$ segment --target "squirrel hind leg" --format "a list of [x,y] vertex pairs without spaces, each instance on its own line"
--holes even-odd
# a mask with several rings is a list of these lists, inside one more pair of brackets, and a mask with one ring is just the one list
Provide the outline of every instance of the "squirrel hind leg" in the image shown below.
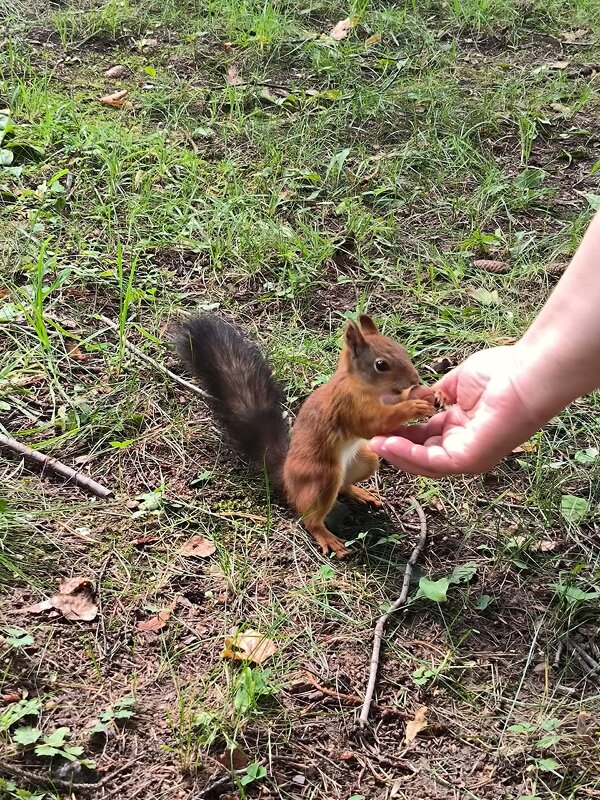
[[380,508],[384,505],[381,500],[369,491],[353,484],[369,479],[377,470],[379,465],[379,457],[367,447],[363,447],[358,452],[355,458],[347,467],[340,493],[358,502],[370,505],[376,508]]
[[302,525],[315,540],[325,555],[332,551],[339,559],[351,552],[341,540],[328,530],[324,521],[335,503],[340,487],[341,481],[334,475],[323,476],[318,480],[300,480],[296,483],[289,480],[289,472],[286,484],[286,493],[300,516]]
[[319,546],[323,554],[326,555],[331,551],[339,558],[343,558],[351,552],[339,538],[329,531],[323,522],[310,521],[312,522],[303,521],[304,526],[314,539]]

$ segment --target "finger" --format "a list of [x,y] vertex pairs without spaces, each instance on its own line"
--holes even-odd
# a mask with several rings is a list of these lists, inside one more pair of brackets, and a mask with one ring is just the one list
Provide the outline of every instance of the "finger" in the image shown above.
[[393,436],[384,439],[380,442],[371,443],[371,448],[378,454],[398,468],[413,474],[431,477],[441,477],[455,472],[454,466],[451,459],[443,448],[437,444],[425,446],[411,442],[405,438]]
[[457,392],[459,375],[463,365],[462,363],[456,367],[441,378],[438,382],[434,384],[432,388],[439,390],[445,395],[448,404],[453,404],[457,402]]
[[[392,432],[391,435],[398,436],[418,444],[424,444],[427,440],[433,436],[438,436],[442,434],[447,414],[445,411],[437,414],[425,423],[415,424],[407,426],[402,426]],[[378,441],[388,437],[374,437]]]

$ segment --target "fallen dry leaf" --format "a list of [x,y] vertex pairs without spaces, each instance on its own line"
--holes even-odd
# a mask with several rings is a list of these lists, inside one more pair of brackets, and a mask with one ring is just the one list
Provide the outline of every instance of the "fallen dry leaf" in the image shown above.
[[494,274],[502,274],[508,271],[508,264],[505,262],[500,260],[482,259],[478,259],[473,262],[473,266],[484,270]]
[[228,770],[232,769],[236,771],[243,769],[247,766],[250,760],[246,753],[239,746],[234,746],[233,749],[226,749],[217,757],[217,761]]
[[589,734],[592,726],[593,719],[591,714],[585,710],[581,710],[578,715],[577,719],[576,730],[577,735],[584,735]]
[[242,633],[235,632],[225,640],[225,647],[221,657],[244,661],[251,661],[257,664],[263,663],[277,651],[277,647],[273,641],[265,637],[256,631],[249,629]]
[[140,45],[142,48],[145,47],[156,47],[158,44],[158,39],[156,38],[145,38],[141,40]]
[[202,558],[208,557],[214,554],[216,550],[215,544],[205,537],[198,535],[192,537],[180,547],[178,551],[180,555],[189,556],[194,556]]
[[7,693],[0,695],[0,701],[5,704],[8,704],[18,702],[22,699],[22,695],[17,692],[7,692]]
[[128,72],[127,68],[123,65],[118,64],[111,67],[104,72],[104,76],[111,78],[119,78],[125,76]]
[[516,447],[511,451],[513,454],[528,453],[532,453],[536,451],[537,446],[534,442],[528,441]]
[[574,31],[564,31],[561,35],[564,40],[568,42],[573,42],[584,37],[590,30],[586,28],[580,28]]
[[559,60],[561,61],[556,61],[550,64],[548,68],[555,70],[561,70],[565,69],[569,66],[570,62],[571,61],[565,60]]
[[405,744],[410,745],[414,740],[420,731],[424,730],[428,724],[425,718],[428,708],[427,706],[420,706],[418,709],[413,720],[409,721],[406,726],[405,739]]
[[334,26],[329,35],[333,40],[339,41],[346,38],[350,29],[356,24],[356,19],[353,17],[349,17],[340,21]]
[[532,544],[530,549],[535,552],[551,552],[555,550],[559,542],[552,540],[546,539],[542,539]]
[[52,596],[49,600],[45,600],[23,609],[26,613],[40,613],[44,611],[52,611],[51,616],[56,616],[58,611],[68,620],[93,621],[97,615],[98,610],[93,598],[95,590],[95,584],[91,579],[83,577],[75,577],[67,579],[63,578],[59,585],[59,593]]
[[166,608],[160,611],[153,617],[138,623],[137,628],[139,631],[148,632],[160,630],[166,625],[176,604],[176,599]]
[[371,36],[366,40],[365,41],[365,45],[369,46],[377,43],[381,41],[383,35],[379,34],[375,34]]
[[72,340],[66,340],[65,344],[67,353],[70,359],[77,362],[84,363],[90,361],[90,355],[85,353],[81,351],[76,342]]
[[125,98],[127,97],[128,91],[126,90],[121,90],[111,94],[100,97],[99,100],[100,103],[107,106],[120,108],[124,106],[126,101]]
[[132,544],[136,546],[143,546],[152,542],[156,540],[157,537],[154,535],[141,535],[136,537],[132,540]]
[[226,81],[229,85],[234,86],[243,86],[244,82],[239,76],[237,68],[233,64],[226,70]]

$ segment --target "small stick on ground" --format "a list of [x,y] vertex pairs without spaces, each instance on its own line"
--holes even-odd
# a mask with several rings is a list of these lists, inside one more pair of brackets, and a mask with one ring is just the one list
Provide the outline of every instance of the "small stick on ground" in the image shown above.
[[[123,346],[133,354],[187,389],[195,393],[204,399],[210,396],[199,387],[186,380],[170,370],[142,351],[126,339],[124,339]],[[98,315],[99,319],[110,328],[119,332],[119,326],[104,315]]]
[[427,534],[427,525],[425,515],[421,506],[415,498],[410,498],[411,502],[415,507],[421,523],[419,538],[406,565],[400,596],[386,613],[380,617],[375,627],[369,679],[359,719],[360,728],[366,727],[372,702],[379,665],[381,647],[385,626],[389,617],[405,603],[408,596],[411,574],[421,552],[426,542]]
[[112,490],[98,483],[84,473],[76,471],[56,459],[36,450],[30,448],[8,435],[0,434],[0,447],[6,447],[42,467],[42,470],[47,469],[63,477],[100,498],[108,498],[113,494]]
[[593,658],[582,648],[571,642],[570,641],[569,646],[580,662],[585,669],[588,677],[597,677],[600,673],[600,664]]
[[323,686],[322,686],[310,672],[304,670],[303,674],[308,683],[309,683],[316,689],[324,695],[330,697],[356,705],[362,705],[363,699],[358,696],[353,694],[341,693]]

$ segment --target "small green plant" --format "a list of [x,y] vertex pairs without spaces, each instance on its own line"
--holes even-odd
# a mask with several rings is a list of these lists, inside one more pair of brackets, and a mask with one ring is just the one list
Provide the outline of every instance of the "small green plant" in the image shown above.
[[134,698],[128,697],[119,700],[105,711],[103,713],[95,724],[91,729],[90,734],[107,734],[111,728],[116,728],[119,720],[124,720],[133,717],[135,712],[132,707],[136,704]]
[[266,768],[257,762],[253,762],[247,765],[246,770],[240,781],[242,786],[246,786],[263,779],[267,776],[267,772]]
[[447,592],[450,586],[454,584],[468,583],[472,580],[476,573],[478,566],[474,563],[470,562],[461,566],[456,566],[450,576],[436,580],[432,580],[426,577],[422,577],[419,582],[419,587],[411,602],[421,598],[425,598],[438,603],[446,602],[447,598]]
[[24,747],[35,745],[34,750],[35,754],[41,757],[61,757],[69,761],[76,761],[92,770],[96,763],[89,759],[79,757],[85,752],[82,746],[69,744],[68,740],[70,733],[70,728],[65,726],[58,728],[51,733],[45,735],[39,728],[29,727],[21,727],[14,730],[11,737],[13,742]]
[[47,793],[33,793],[24,789],[18,788],[14,782],[0,778],[0,796],[7,799],[22,800],[42,800],[47,797]]
[[30,717],[37,717],[40,713],[42,705],[42,699],[37,697],[36,698],[24,699],[17,702],[9,704],[0,715],[0,733],[7,732],[15,724],[21,720]]
[[7,626],[0,626],[0,631],[3,635],[2,637],[5,643],[11,647],[11,648],[20,649],[28,647],[35,643],[34,637],[27,631],[19,627]]
[[237,677],[236,688],[233,700],[235,713],[238,720],[257,711],[261,701],[276,694],[279,690],[279,686],[272,682],[272,669],[262,669],[244,664],[241,668]]

